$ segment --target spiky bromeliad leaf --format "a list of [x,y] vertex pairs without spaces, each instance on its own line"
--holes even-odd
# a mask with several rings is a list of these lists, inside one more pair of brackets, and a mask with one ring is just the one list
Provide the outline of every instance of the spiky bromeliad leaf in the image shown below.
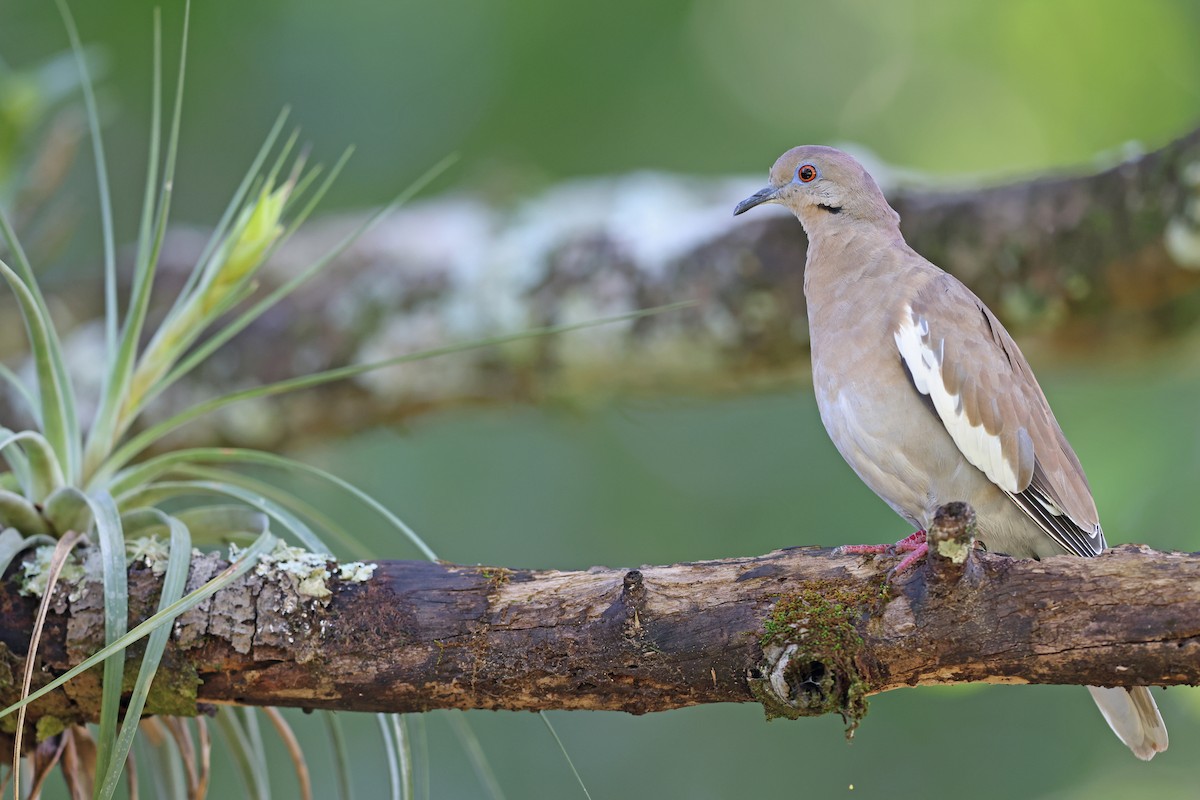
[[[103,572],[105,631],[105,645],[111,645],[126,634],[128,626],[128,592],[124,536],[118,510],[111,495],[101,493],[88,498],[100,547]],[[97,775],[107,775],[113,758],[117,735],[117,724],[122,693],[125,651],[122,647],[104,660],[101,695],[101,707],[97,737]]]
[[[162,625],[149,634],[136,681],[129,699],[120,731],[112,748],[108,768],[99,784],[98,796],[103,800],[108,800],[114,793],[140,721],[142,712],[154,678],[172,631],[172,625]],[[179,600],[184,595],[191,558],[191,541],[188,529],[178,520],[159,512],[161,523],[170,531],[170,549],[162,586],[159,608],[160,612]]]
[[49,529],[44,519],[35,506],[22,495],[6,490],[0,490],[0,525],[27,535],[44,534],[49,533]]
[[149,485],[163,475],[194,464],[213,463],[266,466],[275,468],[290,474],[307,474],[341,489],[378,514],[396,530],[406,537],[428,560],[437,560],[437,555],[419,535],[393,512],[373,497],[344,479],[317,467],[272,453],[238,448],[192,448],[161,455],[129,468],[117,476],[111,484],[117,495],[131,487]]
[[19,455],[15,462],[21,464],[26,474],[26,483],[23,488],[29,500],[37,503],[44,502],[50,494],[64,485],[65,480],[55,453],[49,442],[40,434],[34,431],[13,432],[0,426],[0,453],[4,454],[10,465],[14,465],[13,455]]
[[75,421],[74,401],[62,362],[62,351],[48,316],[25,281],[4,261],[0,260],[0,271],[15,295],[25,323],[37,375],[40,414],[46,439],[49,443],[60,471],[65,468],[68,475],[74,475],[74,465],[77,461],[78,433]]
[[80,84],[84,98],[93,149],[102,226],[104,257],[105,326],[107,347],[110,353],[115,352],[118,324],[115,243],[111,196],[107,173],[106,161],[93,83],[75,21],[65,0],[55,0],[66,30],[81,78]]
[[308,549],[316,553],[328,553],[328,549],[307,523],[280,504],[237,486],[213,481],[165,481],[149,485],[130,496],[124,507],[131,509],[153,506],[168,499],[192,495],[211,495],[239,500],[252,508],[256,508],[278,522]]
[[128,394],[138,347],[148,310],[158,256],[166,230],[172,196],[181,117],[190,12],[190,5],[184,16],[175,100],[161,187],[156,194],[160,141],[161,93],[161,25],[159,11],[155,11],[154,36],[154,57],[150,149],[130,302],[117,347],[106,374],[100,404],[85,450],[85,471],[89,472],[111,448],[115,437],[119,435],[119,411]]
[[[390,213],[406,202],[453,163],[454,157],[447,157],[416,180],[410,187],[348,234],[323,256],[260,299],[233,320],[225,324],[208,339],[183,358],[174,368],[150,389],[135,412],[175,382],[190,372],[236,335],[327,266],[348,247]],[[296,225],[309,215],[342,169],[349,154],[348,150],[330,172],[323,183],[281,238],[281,244],[294,232]]]
[[5,573],[16,556],[28,549],[48,544],[53,545],[57,543],[54,538],[44,535],[37,535],[28,537],[22,536],[20,532],[13,528],[8,528],[0,532],[0,574]]

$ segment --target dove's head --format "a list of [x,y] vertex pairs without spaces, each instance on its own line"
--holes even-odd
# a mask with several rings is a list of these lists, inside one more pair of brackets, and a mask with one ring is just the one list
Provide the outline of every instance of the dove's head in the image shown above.
[[818,145],[794,147],[780,156],[771,169],[769,185],[737,205],[735,216],[763,203],[774,203],[786,206],[797,216],[809,234],[836,227],[852,220],[857,224],[864,222],[896,227],[900,218],[888,204],[878,186],[865,168],[849,155],[837,149]]

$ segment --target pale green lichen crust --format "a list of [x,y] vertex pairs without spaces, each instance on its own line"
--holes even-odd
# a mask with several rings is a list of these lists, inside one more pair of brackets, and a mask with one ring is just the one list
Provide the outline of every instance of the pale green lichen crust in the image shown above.
[[169,548],[165,541],[156,536],[145,536],[136,538],[126,542],[127,555],[131,563],[141,562],[150,569],[155,576],[160,576],[165,573],[169,557]]
[[372,563],[369,564],[359,561],[343,563],[339,566],[338,577],[342,582],[357,583],[361,583],[370,579],[378,567],[378,564]]
[[[370,579],[379,565],[373,563],[351,562],[337,565],[328,554],[316,553],[300,548],[280,543],[272,552],[263,556],[256,568],[256,574],[260,576],[282,575],[289,577],[298,595],[324,601],[333,595],[328,585],[332,575],[330,565],[336,567],[338,580],[351,583],[361,583]],[[236,551],[231,547],[230,559],[236,558]]]
[[[50,565],[55,549],[55,545],[44,545],[33,550],[31,556],[22,561],[21,570],[20,591],[21,595],[42,597],[46,592],[49,576]],[[68,598],[73,602],[81,596],[83,590],[86,571],[84,565],[72,554],[67,557],[58,579],[59,585],[69,587]]]
[[936,551],[939,556],[949,559],[953,564],[961,564],[965,562],[973,546],[973,540],[969,538],[965,541],[950,539],[937,542],[936,547]]
[[[315,553],[298,547],[290,546],[281,543],[270,553],[262,556],[255,570],[257,575],[267,577],[275,575],[289,576],[297,593],[302,596],[324,600],[332,596],[327,584],[332,574],[329,570],[330,556],[326,554]],[[233,556],[231,548],[231,560]]]

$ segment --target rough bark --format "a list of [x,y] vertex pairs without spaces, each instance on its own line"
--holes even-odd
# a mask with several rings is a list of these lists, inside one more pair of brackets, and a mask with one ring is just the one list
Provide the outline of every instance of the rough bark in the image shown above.
[[[404,418],[432,407],[478,402],[597,398],[629,392],[721,392],[773,384],[805,374],[807,334],[801,285],[806,240],[800,226],[783,211],[732,219],[732,205],[761,184],[761,178],[719,180],[647,174],[564,184],[509,209],[467,195],[431,201],[402,210],[356,243],[321,276],[262,319],[155,409],[159,417],[201,397],[305,372],[544,325],[584,320],[682,300],[694,300],[695,307],[629,323],[411,364],[256,407],[241,405],[189,428],[190,440],[271,446]],[[1093,351],[1107,343],[1141,343],[1190,328],[1200,311],[1200,129],[1159,150],[1093,172],[954,191],[901,184],[882,167],[875,170],[902,216],[904,233],[915,248],[968,283],[1013,329]],[[99,334],[99,283],[80,281],[54,291],[60,315],[84,322],[71,340],[86,380],[97,381]],[[319,257],[359,222],[355,217],[313,223],[278,254],[263,275],[264,289]],[[177,287],[204,241],[204,232],[176,229],[167,242],[159,289]],[[17,314],[0,314],[0,340],[12,348],[24,340]]]
[[[856,723],[870,694],[918,684],[966,682],[1161,685],[1200,683],[1200,556],[1127,546],[1093,559],[1014,560],[971,549],[971,512],[951,509],[932,530],[929,562],[889,581],[886,569],[895,558],[840,554],[824,548],[792,548],[756,557],[627,569],[540,571],[408,561],[380,562],[374,576],[360,584],[332,582],[333,595],[324,601],[299,596],[287,574],[250,575],[178,620],[147,713],[192,714],[210,702],[396,712],[448,708],[529,709],[607,709],[641,713],[703,703],[761,701],[769,714],[795,716],[839,712]],[[103,637],[99,587],[93,585],[75,602],[60,597],[46,627],[37,679],[43,682],[97,648]],[[4,674],[19,675],[35,604],[8,581],[0,595]],[[94,671],[36,704],[30,723],[47,716],[66,722],[96,716],[99,674]],[[134,569],[129,578],[135,619],[155,605],[158,582],[149,569]],[[192,585],[199,585],[223,566],[214,555],[193,564]],[[10,703],[17,692],[12,681],[0,681],[0,702]]]

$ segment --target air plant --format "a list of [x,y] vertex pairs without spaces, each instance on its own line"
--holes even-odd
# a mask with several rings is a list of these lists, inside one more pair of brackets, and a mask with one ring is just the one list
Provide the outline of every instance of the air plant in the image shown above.
[[[42,597],[26,660],[20,701],[0,711],[0,722],[15,732],[14,758],[8,781],[16,796],[36,796],[47,773],[60,761],[73,796],[111,797],[127,770],[133,796],[136,773],[127,762],[139,731],[142,764],[162,794],[203,798],[208,784],[210,738],[204,719],[140,718],[176,617],[236,580],[291,540],[309,552],[333,559],[324,539],[341,531],[299,498],[239,471],[246,466],[315,477],[363,502],[430,559],[435,553],[389,509],[334,475],[277,454],[237,448],[191,448],[144,457],[169,432],[223,406],[343,379],[387,365],[581,326],[541,329],[292,378],[209,399],[139,430],[139,419],[159,395],[337,257],[354,240],[446,169],[450,158],[437,165],[318,260],[267,293],[258,291],[256,272],[312,212],[351,154],[347,151],[327,172],[296,155],[297,133],[284,137],[287,113],[280,114],[235,191],[190,274],[156,330],[147,331],[154,279],[171,209],[186,62],[187,16],[168,133],[162,134],[161,24],[155,13],[152,114],[145,186],[130,291],[123,304],[118,294],[113,219],[100,126],[87,63],[66,0],[57,0],[77,61],[95,158],[103,230],[106,363],[97,410],[86,431],[81,423],[69,365],[32,266],[8,218],[0,212],[0,235],[7,251],[0,263],[0,274],[16,298],[28,337],[32,381],[0,365],[0,377],[26,405],[32,424],[21,431],[0,427],[0,453],[7,469],[0,473],[0,574],[21,558],[25,590]],[[30,692],[39,639],[53,594],[88,576],[81,565],[98,561],[104,596],[105,647],[63,675]],[[33,779],[23,783],[20,774],[28,704],[101,662],[103,671],[100,719],[92,729],[76,724],[44,737],[53,744],[47,757],[29,757]],[[237,760],[251,796],[267,793],[258,719],[265,714],[295,760],[302,795],[311,793],[304,759],[286,722],[277,711],[223,708],[215,726]],[[163,577],[158,612],[129,630],[127,578],[130,559],[153,560]],[[407,720],[379,714],[394,798],[412,796],[412,773]],[[194,546],[213,547],[241,540],[225,570],[196,590],[185,591]],[[146,647],[121,714],[126,647],[144,638]],[[349,774],[336,718],[327,717],[341,787],[349,788]],[[472,752],[480,751],[464,721],[455,727]]]

